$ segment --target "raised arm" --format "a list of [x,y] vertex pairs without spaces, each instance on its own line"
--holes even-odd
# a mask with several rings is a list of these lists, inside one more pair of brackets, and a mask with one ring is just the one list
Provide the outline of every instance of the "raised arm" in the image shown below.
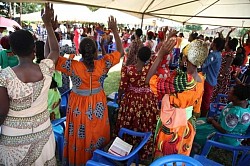
[[154,62],[150,69],[149,70],[149,71],[146,78],[146,84],[149,84],[150,78],[155,74],[158,67],[162,60],[163,56],[169,54],[172,50],[174,47],[176,43],[176,39],[170,37],[174,36],[172,35],[177,33],[178,32],[174,30],[173,32],[170,32],[168,37],[167,41],[164,41],[164,42],[158,53],[157,57]]
[[[54,15],[53,4],[46,3],[45,6],[45,13],[42,9],[42,19],[44,23],[45,27],[47,31],[48,36],[47,39],[49,47],[49,53],[47,57],[49,59],[53,60],[53,61],[56,65],[59,55],[59,47],[54,31],[52,25],[53,20],[54,22]],[[46,52],[45,53],[46,55]]]
[[228,45],[230,34],[237,28],[231,28],[226,37],[225,42],[225,47]]
[[247,33],[249,38],[250,30],[247,31],[247,32],[243,34],[241,42],[243,42],[240,44],[244,47],[245,42],[244,44],[245,39],[244,41],[246,34],[247,36]]
[[108,20],[108,25],[109,29],[111,29],[114,35],[115,40],[118,53],[119,51],[122,57],[124,53],[124,51],[122,45],[121,40],[118,33],[117,24],[116,19],[112,16],[110,16]]

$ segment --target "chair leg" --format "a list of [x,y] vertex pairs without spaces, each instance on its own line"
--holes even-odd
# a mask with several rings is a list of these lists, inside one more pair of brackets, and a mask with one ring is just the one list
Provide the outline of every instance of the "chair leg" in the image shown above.
[[64,137],[63,136],[59,136],[58,139],[57,146],[58,144],[58,152],[60,161],[62,161],[63,154],[64,142]]

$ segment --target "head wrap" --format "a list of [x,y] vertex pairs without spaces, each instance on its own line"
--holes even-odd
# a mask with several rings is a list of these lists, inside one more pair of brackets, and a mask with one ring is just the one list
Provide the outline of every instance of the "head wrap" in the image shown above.
[[[185,49],[187,49],[187,55],[188,61],[192,63],[194,65],[198,67],[199,66],[201,66],[207,57],[208,55],[208,51],[209,53],[207,43],[206,43],[203,41],[198,39],[193,41],[187,46],[188,47],[184,49],[184,52],[186,51]],[[185,56],[185,53],[184,54]]]

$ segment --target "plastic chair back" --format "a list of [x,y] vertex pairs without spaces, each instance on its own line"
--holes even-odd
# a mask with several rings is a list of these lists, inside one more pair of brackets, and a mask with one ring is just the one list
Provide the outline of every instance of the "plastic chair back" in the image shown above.
[[139,163],[139,152],[142,148],[147,142],[150,138],[152,134],[151,132],[146,132],[144,133],[140,132],[136,132],[128,129],[122,128],[121,128],[118,135],[121,139],[124,133],[132,136],[141,137],[142,137],[142,141],[139,144],[139,145],[134,148],[128,155],[120,157],[98,149],[94,151],[92,160],[104,164],[111,165],[115,165],[118,163],[116,162],[122,163],[129,166],[134,162],[135,162],[137,166]]
[[156,160],[152,163],[151,162],[150,166],[166,166],[164,165],[171,166],[180,166],[178,165],[183,166],[181,165],[185,164],[185,166],[203,166],[200,162],[188,156],[183,155],[179,154],[172,154],[174,155],[170,155],[162,157]]
[[55,140],[57,145],[57,149],[59,157],[59,160],[62,161],[63,152],[64,144],[64,135],[65,127],[64,122],[66,121],[66,117],[62,117],[64,118],[54,120],[50,123],[52,123],[52,127],[54,134]]
[[114,43],[109,45],[108,46],[108,53],[111,53],[117,50],[116,45],[116,43]]
[[65,117],[66,115],[67,108],[69,96],[71,91],[71,89],[67,91],[62,94],[61,96],[60,111],[61,117]]

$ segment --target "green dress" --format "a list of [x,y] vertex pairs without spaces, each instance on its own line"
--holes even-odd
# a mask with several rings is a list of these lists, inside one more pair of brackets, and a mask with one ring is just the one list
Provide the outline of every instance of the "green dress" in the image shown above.
[[[247,108],[243,108],[238,106],[234,106],[230,103],[223,109],[218,120],[222,128],[227,131],[227,133],[233,134],[244,135],[246,132],[250,124],[250,101],[247,102],[249,103]],[[205,123],[198,123],[201,122],[206,122],[206,119],[202,118],[201,118],[197,120],[196,129],[197,133],[195,137],[195,142],[203,146],[205,143],[210,134],[217,131],[216,130],[211,124]],[[220,142],[231,145],[236,146],[240,145],[242,140],[235,139],[227,137],[222,137],[219,139],[219,143]]]
[[61,72],[57,71],[55,71],[53,76],[53,80],[56,82],[57,86],[57,87],[51,88],[49,89],[48,98],[48,110],[51,115],[51,120],[57,119],[61,118],[60,113],[60,109],[59,111],[60,105],[61,97],[60,93],[58,89],[59,86],[60,88],[62,85],[62,79]]
[[3,49],[5,50],[0,51],[0,65],[2,69],[3,69],[9,66],[12,67],[16,66],[17,64],[18,66],[19,61],[17,56],[13,54],[12,50],[10,49],[6,50],[8,49]]

